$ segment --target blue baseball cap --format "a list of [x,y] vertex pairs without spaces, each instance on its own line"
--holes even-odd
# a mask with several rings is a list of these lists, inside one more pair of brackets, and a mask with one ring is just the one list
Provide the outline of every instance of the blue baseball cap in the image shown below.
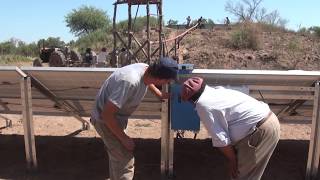
[[165,79],[176,79],[178,70],[178,65],[176,61],[169,57],[161,57],[158,62],[154,63],[152,66],[151,74],[155,77]]

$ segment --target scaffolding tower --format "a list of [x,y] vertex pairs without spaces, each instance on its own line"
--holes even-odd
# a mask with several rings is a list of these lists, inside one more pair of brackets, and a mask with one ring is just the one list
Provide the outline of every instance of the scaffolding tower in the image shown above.
[[[119,49],[124,48],[127,54],[126,57],[128,62],[132,63],[143,62],[150,64],[152,57],[158,53],[160,58],[164,55],[163,48],[163,37],[162,28],[163,24],[162,23],[163,19],[162,12],[162,0],[118,0],[114,3],[113,28],[113,36],[114,40],[113,45],[113,54],[111,62],[111,66],[115,67],[119,67],[118,57]],[[146,7],[146,16],[147,20],[146,27],[146,35],[147,33],[146,39],[143,39],[141,43],[134,35],[133,31],[132,16],[132,6],[137,6],[137,11],[134,19],[136,18],[139,7],[143,5]],[[117,28],[116,24],[117,10],[117,6],[123,4],[127,4],[128,8],[128,24],[127,29],[124,33],[120,33]],[[151,31],[150,22],[150,15],[151,17],[150,8],[151,5],[155,5],[157,10],[157,27],[155,27],[157,33],[159,38],[157,42],[151,42],[150,35]],[[145,57],[145,61],[138,60],[137,54],[141,51]],[[132,47],[132,42],[135,42],[138,48],[134,51]],[[118,41],[120,41],[120,48],[118,42]],[[153,46],[150,45],[153,44]]]

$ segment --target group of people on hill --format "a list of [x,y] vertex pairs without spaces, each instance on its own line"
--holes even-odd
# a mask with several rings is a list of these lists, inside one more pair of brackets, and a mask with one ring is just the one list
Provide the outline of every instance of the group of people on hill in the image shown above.
[[[225,158],[230,179],[247,180],[260,180],[271,156],[279,140],[280,134],[280,126],[277,116],[272,112],[267,104],[238,91],[217,87],[209,86],[202,77],[191,77],[181,84],[182,89],[180,93],[181,100],[193,104],[198,115],[212,139],[212,145],[220,150]],[[162,57],[155,62],[151,64],[138,63],[127,65],[114,71],[105,81],[102,85],[96,97],[90,121],[103,141],[109,158],[109,178],[112,180],[131,180],[134,176],[134,167],[135,161],[134,157],[135,143],[133,139],[126,134],[125,130],[130,116],[138,107],[148,90],[160,99],[167,99],[171,97],[169,93],[158,88],[177,79],[178,65],[175,60],[167,57]]]

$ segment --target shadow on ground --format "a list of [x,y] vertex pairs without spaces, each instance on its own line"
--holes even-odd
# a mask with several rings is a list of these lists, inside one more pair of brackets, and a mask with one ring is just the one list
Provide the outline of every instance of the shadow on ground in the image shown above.
[[[19,135],[0,135],[0,179],[12,179],[53,180],[79,180],[83,179],[90,180],[100,180],[108,178],[108,161],[104,151],[103,145],[99,138],[77,138],[73,137],[39,136],[36,137],[36,145],[39,169],[35,172],[27,172],[26,167],[24,149],[23,136]],[[175,180],[206,180],[217,179],[221,180],[226,179],[226,174],[224,161],[223,157],[217,149],[212,148],[210,139],[201,140],[183,139],[177,139],[175,142],[174,167]],[[307,160],[308,146],[308,141],[304,140],[281,140],[278,145],[274,154],[265,172],[263,180],[282,180],[286,179],[295,180],[300,180],[304,179],[305,169]],[[135,180],[156,180],[160,179],[160,139],[135,139],[136,145],[135,156],[136,165]]]

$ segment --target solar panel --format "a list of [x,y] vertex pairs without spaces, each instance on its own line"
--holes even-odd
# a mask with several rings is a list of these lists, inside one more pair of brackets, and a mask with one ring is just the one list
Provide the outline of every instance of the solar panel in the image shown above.
[[[114,72],[115,68],[64,68],[58,67],[54,68],[52,67],[48,68],[38,67],[23,67],[22,70],[27,74],[31,76],[39,81],[60,99],[66,101],[72,105],[79,112],[81,116],[89,116],[92,110],[94,100],[101,86],[106,79]],[[137,111],[133,115],[134,117],[147,118],[156,118],[160,119],[161,103],[154,95],[148,92],[143,100],[142,104],[138,107]],[[37,103],[37,99],[47,99],[35,86],[32,89],[33,103]],[[59,113],[59,109],[58,111],[55,113]]]
[[9,113],[14,113],[21,114],[21,94],[20,81],[22,77],[18,72],[17,73],[16,67],[10,66],[0,66],[0,113],[6,114]]
[[[192,76],[198,76],[203,77],[206,83],[211,86],[225,86],[223,87],[231,86],[240,88],[244,85],[249,88],[249,94],[253,97],[260,100],[264,101],[269,104],[270,104],[275,113],[278,113],[281,109],[277,108],[281,105],[289,104],[293,100],[304,100],[303,106],[309,104],[314,98],[314,84],[319,78],[320,73],[311,71],[277,71],[255,70],[222,70],[196,69],[190,74],[182,74],[179,78],[179,82],[181,83],[188,78]],[[274,106],[279,106],[275,109]]]
[[186,74],[181,76],[181,81],[191,76],[197,76],[204,77],[207,82],[211,84],[230,85],[254,85],[258,84],[278,86],[279,85],[290,86],[294,85],[299,86],[309,85],[311,86],[315,81],[319,80],[320,73],[315,71],[300,71],[296,70],[290,71],[278,71],[256,70],[222,70],[200,69],[196,69],[192,71],[192,74]]
[[20,98],[21,94],[20,87],[20,82],[21,76],[17,73],[16,68],[17,67],[8,66],[10,67],[0,66],[0,98]]

